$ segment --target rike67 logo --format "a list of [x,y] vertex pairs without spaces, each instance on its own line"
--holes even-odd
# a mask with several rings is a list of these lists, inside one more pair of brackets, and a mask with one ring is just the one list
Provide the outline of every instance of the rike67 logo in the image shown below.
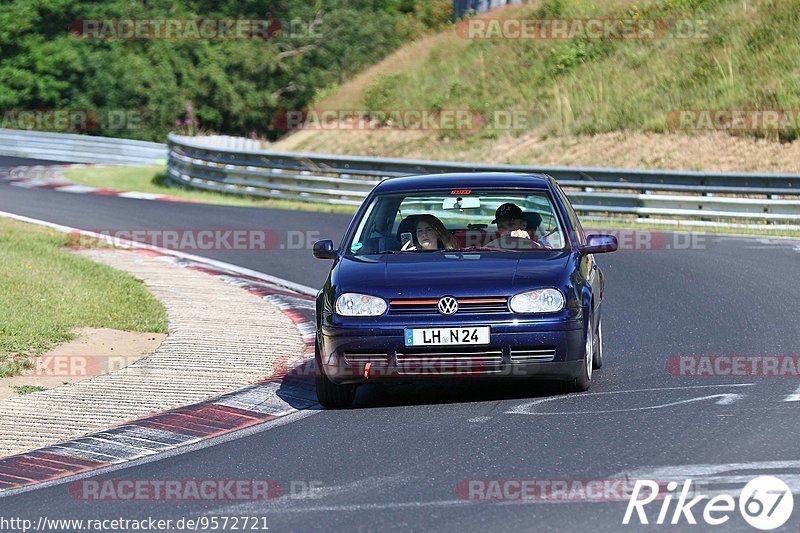
[[[692,481],[687,479],[680,488],[677,482],[673,481],[666,485],[666,495],[660,492],[661,487],[656,481],[636,480],[622,523],[627,526],[635,516],[640,524],[654,523],[659,525],[688,523],[697,526],[699,516],[706,525],[719,526],[728,522],[737,509],[736,499],[728,494],[719,494],[712,497],[701,494],[689,499],[692,489]],[[747,523],[757,529],[765,531],[777,529],[786,523],[792,515],[794,501],[792,492],[787,484],[774,476],[760,476],[747,483],[740,493],[738,500],[738,512]],[[648,517],[645,507],[658,500],[661,504],[656,520],[651,522],[653,516]],[[673,509],[671,503],[677,500]]]

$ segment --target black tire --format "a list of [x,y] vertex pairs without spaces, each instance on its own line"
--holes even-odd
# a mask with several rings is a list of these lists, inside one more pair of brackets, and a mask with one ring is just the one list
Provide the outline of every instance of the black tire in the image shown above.
[[346,408],[351,406],[355,398],[357,386],[355,384],[341,385],[336,384],[331,381],[325,376],[316,376],[316,391],[319,403],[326,408],[337,409]]
[[602,317],[599,317],[596,331],[595,336],[595,347],[593,357],[593,368],[596,370],[602,368],[603,364],[603,345],[602,322]]
[[576,378],[570,381],[565,382],[565,388],[567,392],[583,392],[588,391],[591,385],[592,377],[592,371],[594,367],[594,349],[595,345],[594,336],[594,323],[593,314],[590,313],[588,321],[586,339],[583,352],[583,362],[581,374]]
[[353,384],[345,385],[339,385],[334,383],[326,376],[322,367],[318,340],[315,344],[315,363],[317,375],[315,377],[316,392],[319,403],[324,407],[331,409],[338,409],[350,407],[355,399],[357,385]]

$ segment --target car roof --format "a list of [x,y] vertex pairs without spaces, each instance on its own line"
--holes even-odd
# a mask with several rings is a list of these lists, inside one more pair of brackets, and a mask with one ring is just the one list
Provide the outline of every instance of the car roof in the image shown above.
[[425,190],[446,189],[515,188],[545,190],[549,188],[549,182],[552,178],[543,174],[495,173],[448,173],[411,176],[394,177],[386,179],[376,187],[375,192],[380,193],[409,192]]

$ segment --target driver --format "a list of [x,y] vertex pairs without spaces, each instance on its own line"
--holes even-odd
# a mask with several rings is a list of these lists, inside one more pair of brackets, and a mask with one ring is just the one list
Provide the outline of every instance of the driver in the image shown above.
[[527,230],[527,223],[520,207],[512,203],[504,203],[496,211],[495,218],[492,223],[497,225],[499,237],[509,236],[534,240]]
[[549,245],[545,242],[539,242],[537,239],[538,236],[535,230],[531,231],[527,230],[527,222],[520,207],[513,203],[504,203],[497,208],[495,215],[495,219],[491,222],[497,225],[497,229],[498,237],[486,245],[489,247],[497,247],[507,249],[537,249]]

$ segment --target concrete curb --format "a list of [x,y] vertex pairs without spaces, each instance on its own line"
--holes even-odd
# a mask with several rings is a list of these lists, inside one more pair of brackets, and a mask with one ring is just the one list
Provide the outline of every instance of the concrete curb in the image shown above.
[[[165,307],[169,317],[169,335],[150,356],[118,369],[72,384],[3,400],[0,404],[0,456],[19,453],[107,428],[152,413],[199,401],[235,390],[273,374],[275,365],[292,355],[303,352],[303,341],[290,319],[276,307],[263,299],[197,270],[182,268],[173,259],[128,251],[102,248],[79,250],[78,254],[132,275],[142,281]],[[60,363],[78,363],[77,368],[99,366],[92,353],[84,353],[77,357],[62,358]],[[123,359],[128,353],[116,353]]]
[[[267,279],[236,273],[217,262],[216,266],[201,258],[191,259],[178,257],[170,250],[142,249],[132,244],[136,252],[169,261],[178,266],[211,275],[269,301],[291,319],[301,334],[305,347],[303,353],[294,355],[276,365],[272,377],[221,396],[140,418],[109,429],[75,439],[0,459],[0,493],[6,492],[153,455],[287,416],[298,411],[318,408],[310,368],[313,364],[314,322],[314,300],[308,295],[292,291]],[[61,231],[79,231],[72,228],[59,227]],[[29,219],[34,222],[49,226],[54,225]]]

